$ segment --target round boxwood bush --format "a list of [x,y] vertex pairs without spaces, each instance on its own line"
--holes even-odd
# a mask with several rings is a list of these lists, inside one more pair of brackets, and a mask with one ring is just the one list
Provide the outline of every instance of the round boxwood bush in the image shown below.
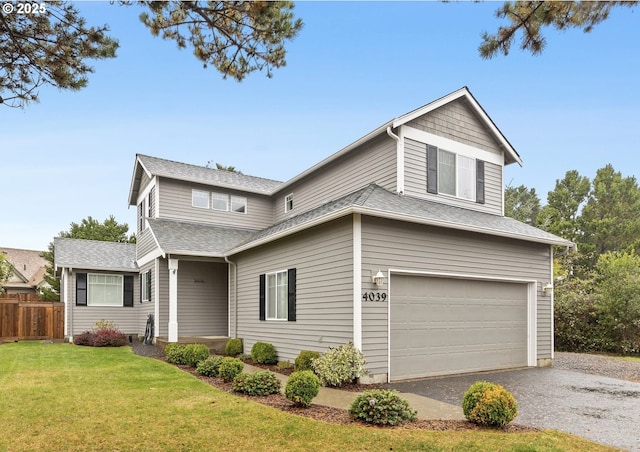
[[244,367],[244,363],[237,358],[229,357],[224,357],[222,360],[218,370],[218,376],[226,382],[232,382],[242,371]]
[[280,392],[281,384],[275,373],[268,371],[260,371],[253,373],[241,373],[234,378],[232,387],[233,391],[239,392],[253,396],[265,396],[271,394],[276,394]]
[[172,364],[181,365],[185,364],[184,351],[185,346],[181,344],[175,343],[168,343],[165,348],[164,351],[167,362]]
[[463,398],[463,413],[468,420],[478,425],[492,427],[503,427],[510,423],[517,415],[518,410],[516,401],[512,394],[503,387],[499,385],[484,381],[480,381],[473,384],[465,394]]
[[184,348],[183,352],[185,364],[191,367],[196,367],[200,361],[204,360],[210,356],[210,352],[208,347],[203,344],[187,344]]
[[232,338],[227,341],[225,348],[225,355],[230,356],[237,356],[243,353],[243,344],[241,339],[237,338]]
[[278,360],[277,353],[275,347],[270,343],[260,342],[256,342],[253,346],[251,350],[251,357],[253,361],[259,364],[277,364]]
[[299,354],[295,359],[294,364],[294,370],[296,371],[313,370],[312,361],[320,357],[320,353],[315,351],[301,350]]
[[368,423],[380,425],[389,425],[393,426],[408,421],[415,421],[417,412],[411,408],[407,400],[400,397],[397,391],[391,390],[368,390],[360,394],[356,398],[349,408],[349,412],[354,418]]
[[218,377],[219,369],[223,359],[223,357],[219,356],[210,356],[198,364],[196,370],[199,374],[210,377]]
[[285,397],[298,406],[307,407],[311,405],[312,399],[318,395],[320,386],[320,379],[310,370],[294,371],[289,377],[285,386]]
[[365,367],[366,362],[364,356],[360,350],[356,348],[352,342],[336,347],[329,347],[328,351],[312,361],[313,372],[320,378],[322,385],[327,386],[339,387],[345,384],[354,382],[358,378],[367,375],[368,371]]

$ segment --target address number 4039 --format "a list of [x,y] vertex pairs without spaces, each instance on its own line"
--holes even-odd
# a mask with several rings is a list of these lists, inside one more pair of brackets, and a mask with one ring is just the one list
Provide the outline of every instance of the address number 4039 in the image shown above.
[[384,292],[364,292],[364,293],[362,297],[363,301],[368,302],[385,302],[387,299],[387,294]]

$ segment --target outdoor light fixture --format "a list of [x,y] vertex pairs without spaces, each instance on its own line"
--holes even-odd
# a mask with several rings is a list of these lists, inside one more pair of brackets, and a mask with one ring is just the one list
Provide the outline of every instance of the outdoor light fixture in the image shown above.
[[[373,282],[376,286],[380,286],[384,284],[384,274],[379,270],[372,278]],[[373,270],[372,273],[373,275]]]
[[550,283],[545,284],[542,289],[545,296],[550,296],[553,290],[553,285]]

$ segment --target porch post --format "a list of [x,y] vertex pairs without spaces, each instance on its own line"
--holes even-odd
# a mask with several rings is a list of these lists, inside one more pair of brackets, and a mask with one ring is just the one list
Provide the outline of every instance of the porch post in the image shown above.
[[169,258],[168,262],[169,276],[169,311],[168,334],[168,341],[173,343],[178,342],[178,333],[177,310],[177,285],[178,259]]

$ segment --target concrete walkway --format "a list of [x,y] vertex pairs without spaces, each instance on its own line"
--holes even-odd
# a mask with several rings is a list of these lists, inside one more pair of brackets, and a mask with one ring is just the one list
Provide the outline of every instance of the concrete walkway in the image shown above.
[[[465,420],[461,407],[412,393],[406,393],[400,392],[400,396],[406,399],[412,408],[416,409],[418,418],[430,420]],[[348,410],[351,404],[360,393],[357,392],[347,391],[326,387],[321,387],[318,395],[313,400],[314,404],[333,407]],[[246,364],[243,371],[251,373],[262,370],[264,370],[260,368]],[[288,377],[282,374],[276,373],[276,375],[282,383],[282,390],[283,392]]]

